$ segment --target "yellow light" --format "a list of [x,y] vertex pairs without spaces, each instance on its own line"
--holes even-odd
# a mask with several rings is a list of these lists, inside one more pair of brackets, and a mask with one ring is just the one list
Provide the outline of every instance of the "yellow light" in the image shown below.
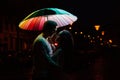
[[96,28],[94,29],[98,31],[100,27],[100,25],[95,25],[94,27]]
[[102,41],[102,38],[100,38],[100,41]]
[[113,40],[109,39],[109,43],[112,43],[112,41]]
[[102,30],[101,35],[104,35],[106,33],[103,31]]
[[90,37],[90,35],[87,36]]
[[69,27],[69,29],[72,29],[72,27]]
[[80,32],[80,34],[83,34],[83,32]]

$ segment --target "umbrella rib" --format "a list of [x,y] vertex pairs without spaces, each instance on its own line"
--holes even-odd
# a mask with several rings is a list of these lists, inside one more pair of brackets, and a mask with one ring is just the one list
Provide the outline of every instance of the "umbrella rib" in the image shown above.
[[35,30],[34,29],[33,27],[35,26],[37,19],[37,17],[35,17],[35,19],[34,17],[29,25],[29,29],[31,30]]
[[61,15],[62,23],[66,25],[62,25],[65,26],[69,24],[70,23],[65,22],[67,21],[66,18],[62,17],[66,15]]
[[[62,15],[60,16],[64,18],[63,19],[66,23],[66,25],[71,24],[69,22],[71,20],[67,19],[69,17],[64,17],[67,15]],[[68,21],[68,20],[69,20],[69,21]]]
[[72,22],[77,20],[77,17],[73,15],[70,16],[68,15],[69,18]]
[[58,16],[57,15],[53,17],[57,20],[58,23],[58,26],[61,26],[62,24],[62,23]]
[[32,18],[28,20],[26,20],[26,21],[25,27],[23,28],[30,30],[29,27],[30,23],[32,22],[33,18]]
[[39,25],[40,17],[35,17],[37,18],[36,21],[36,22],[33,29],[36,30],[40,30],[38,28],[40,27],[36,27]]
[[49,20],[53,20],[53,21],[57,22],[58,26],[61,26],[62,25],[58,17],[56,16],[58,15],[51,15],[50,17],[49,15]]
[[42,30],[42,27],[40,26],[43,26],[44,18],[46,17],[41,16],[39,23],[39,25],[38,29],[41,30]]
[[[64,21],[61,17],[60,15],[60,18],[58,14],[57,16],[56,16],[59,21],[61,24],[60,26],[63,26],[64,22],[62,21]],[[62,20],[61,21],[61,19],[62,19]]]
[[42,30],[43,28],[44,22],[48,21],[47,20],[47,17],[45,16],[41,16],[41,18],[39,26],[39,30]]

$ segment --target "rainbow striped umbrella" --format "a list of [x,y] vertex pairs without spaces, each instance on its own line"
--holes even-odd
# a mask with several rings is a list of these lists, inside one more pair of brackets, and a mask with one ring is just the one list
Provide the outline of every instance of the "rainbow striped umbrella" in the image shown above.
[[74,15],[62,9],[54,8],[42,8],[44,9],[40,9],[33,12],[23,19],[19,24],[19,28],[23,29],[24,30],[36,30],[41,31],[43,28],[44,23],[48,20],[50,20],[54,21],[58,24],[57,28],[65,26],[71,24],[77,20],[77,17]]

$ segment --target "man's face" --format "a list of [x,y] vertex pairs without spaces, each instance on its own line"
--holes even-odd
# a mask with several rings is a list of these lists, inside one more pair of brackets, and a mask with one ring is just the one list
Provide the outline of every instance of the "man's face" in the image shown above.
[[57,30],[57,28],[55,28],[49,31],[49,33],[51,37],[53,33],[54,34]]
[[57,31],[57,28],[56,28],[51,32],[54,33]]

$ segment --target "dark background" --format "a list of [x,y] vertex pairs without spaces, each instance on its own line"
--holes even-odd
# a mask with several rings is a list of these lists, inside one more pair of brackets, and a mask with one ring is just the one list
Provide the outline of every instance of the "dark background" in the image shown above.
[[112,24],[120,24],[119,22],[120,14],[119,16],[120,12],[120,6],[118,1],[112,0],[94,0],[96,1],[90,0],[82,0],[84,1],[78,0],[4,0],[4,1],[0,3],[1,5],[1,14],[12,16],[16,16],[23,18],[29,14],[30,13],[38,9],[44,8],[47,7],[56,7],[64,9],[74,14],[79,17],[79,20],[82,21],[81,24],[84,23],[88,23],[92,24],[95,23]]
[[[20,24],[18,23],[29,14],[34,11],[38,9],[49,7],[55,7],[63,9],[70,12],[78,17],[78,19],[77,21],[79,26],[84,27],[86,29],[90,26],[92,26],[96,24],[100,24],[101,26],[102,27],[107,28],[109,32],[110,30],[112,33],[113,34],[118,36],[116,37],[120,37],[118,35],[120,34],[119,30],[120,20],[120,6],[118,1],[116,0],[5,0],[0,3],[1,15],[10,16],[16,16],[16,24]],[[80,29],[80,27],[77,28]]]

